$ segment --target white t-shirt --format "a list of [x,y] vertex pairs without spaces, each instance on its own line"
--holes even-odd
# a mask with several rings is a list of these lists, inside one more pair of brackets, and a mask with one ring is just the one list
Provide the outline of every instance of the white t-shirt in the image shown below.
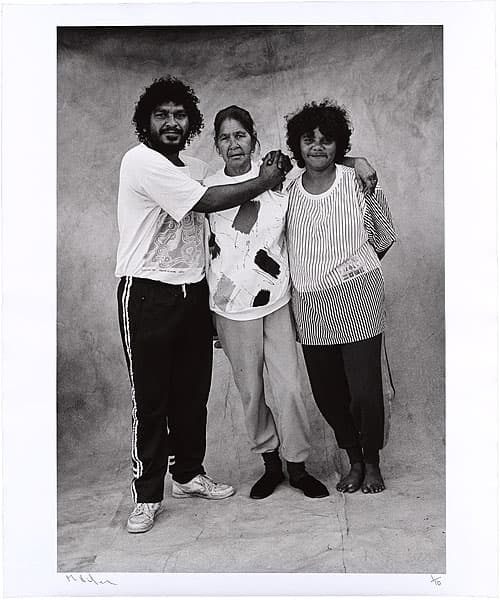
[[194,283],[201,280],[205,273],[204,214],[190,211],[207,190],[201,183],[208,173],[208,167],[203,161],[183,155],[181,157],[186,166],[177,167],[161,154],[143,144],[139,144],[125,153],[121,165],[118,198],[118,223],[120,235],[117,257],[116,277],[131,276],[151,279],[172,284]]
[[[243,321],[260,318],[277,310],[286,304],[290,299],[288,258],[285,236],[285,223],[288,200],[288,194],[268,191],[239,207],[209,214],[209,219],[211,234],[207,276],[210,292],[210,308],[218,314],[230,319]],[[205,180],[205,185],[210,186],[239,183],[258,176],[259,166],[253,165],[251,170],[243,175],[232,177],[226,175],[222,169]]]

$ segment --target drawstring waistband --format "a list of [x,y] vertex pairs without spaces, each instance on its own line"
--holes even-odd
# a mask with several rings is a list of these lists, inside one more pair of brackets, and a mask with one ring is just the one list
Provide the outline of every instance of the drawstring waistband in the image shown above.
[[[151,279],[135,277],[131,276],[130,279],[138,285],[161,291],[165,289],[171,290],[177,295],[181,295],[185,300],[190,292],[199,287],[203,287],[207,285],[205,278],[198,282],[173,284],[166,283]],[[128,279],[125,275],[122,279]]]

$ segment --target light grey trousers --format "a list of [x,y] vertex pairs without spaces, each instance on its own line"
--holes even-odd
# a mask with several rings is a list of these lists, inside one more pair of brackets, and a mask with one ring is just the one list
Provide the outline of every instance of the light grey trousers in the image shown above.
[[[252,444],[252,451],[259,453],[269,452],[281,447],[281,454],[284,459],[291,462],[303,462],[308,457],[310,445],[309,441],[310,431],[307,413],[302,394],[300,376],[297,344],[289,304],[262,318],[245,321],[237,321],[216,315],[216,324],[220,342],[231,364],[234,379],[242,400],[247,431]],[[266,397],[264,386],[264,369],[266,370],[274,401],[272,404]]]

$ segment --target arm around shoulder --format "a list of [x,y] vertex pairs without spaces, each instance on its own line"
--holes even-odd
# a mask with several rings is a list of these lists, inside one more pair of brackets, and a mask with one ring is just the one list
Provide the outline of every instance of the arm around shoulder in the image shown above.
[[281,153],[278,151],[269,153],[264,159],[261,165],[258,177],[239,183],[209,187],[193,208],[194,211],[205,213],[217,212],[238,206],[272,188],[283,181],[284,177],[284,172],[280,162]]
[[238,206],[245,202],[254,198],[268,189],[264,182],[259,178],[255,178],[247,181],[235,184],[220,185],[207,188],[204,194],[194,206],[192,210],[197,212],[208,213],[224,210]]
[[354,169],[356,178],[363,192],[368,193],[374,193],[378,180],[376,171],[364,157],[344,157],[341,164]]

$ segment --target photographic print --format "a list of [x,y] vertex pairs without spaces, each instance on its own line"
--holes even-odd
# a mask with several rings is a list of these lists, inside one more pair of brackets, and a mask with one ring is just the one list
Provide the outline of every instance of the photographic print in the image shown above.
[[[58,37],[58,563],[61,571],[445,573],[445,440],[442,26],[281,26],[220,27],[125,27],[59,28]],[[305,186],[308,156],[292,140],[317,129],[336,138],[338,163],[346,156],[365,157],[380,179],[375,192],[362,192],[353,167],[337,166],[336,177],[347,199]],[[281,193],[262,193],[238,206],[215,212],[186,212],[205,187],[238,183],[259,173],[259,162],[272,150],[280,150],[293,160],[297,174],[288,175]],[[167,158],[153,136],[157,121],[160,137],[182,135],[183,123],[161,112],[173,104],[187,113],[192,130],[177,162]],[[211,308],[220,342],[214,352],[207,424],[200,423],[209,387],[211,346],[205,353],[207,307]],[[190,498],[181,485],[204,471],[220,485],[204,497]],[[186,194],[168,188],[169,166],[173,176],[197,181]],[[294,488],[294,471],[304,463],[310,479],[306,490]],[[184,316],[186,301],[200,293],[205,271],[210,291]],[[312,140],[311,170],[315,173],[326,144]],[[365,470],[379,459],[382,475],[371,484]],[[203,245],[204,225],[212,237],[206,272]],[[137,504],[155,512],[162,501],[162,513],[128,515]],[[175,438],[181,449],[165,448]],[[169,453],[170,474],[164,477]]]
[[[203,3],[6,7],[3,121],[3,307],[4,589],[6,596],[345,595],[494,595],[496,588],[496,394],[496,250],[492,62],[494,12],[488,3]],[[470,152],[479,146],[470,119],[481,120],[481,177],[474,175]],[[27,153],[19,118],[38,114]]]

